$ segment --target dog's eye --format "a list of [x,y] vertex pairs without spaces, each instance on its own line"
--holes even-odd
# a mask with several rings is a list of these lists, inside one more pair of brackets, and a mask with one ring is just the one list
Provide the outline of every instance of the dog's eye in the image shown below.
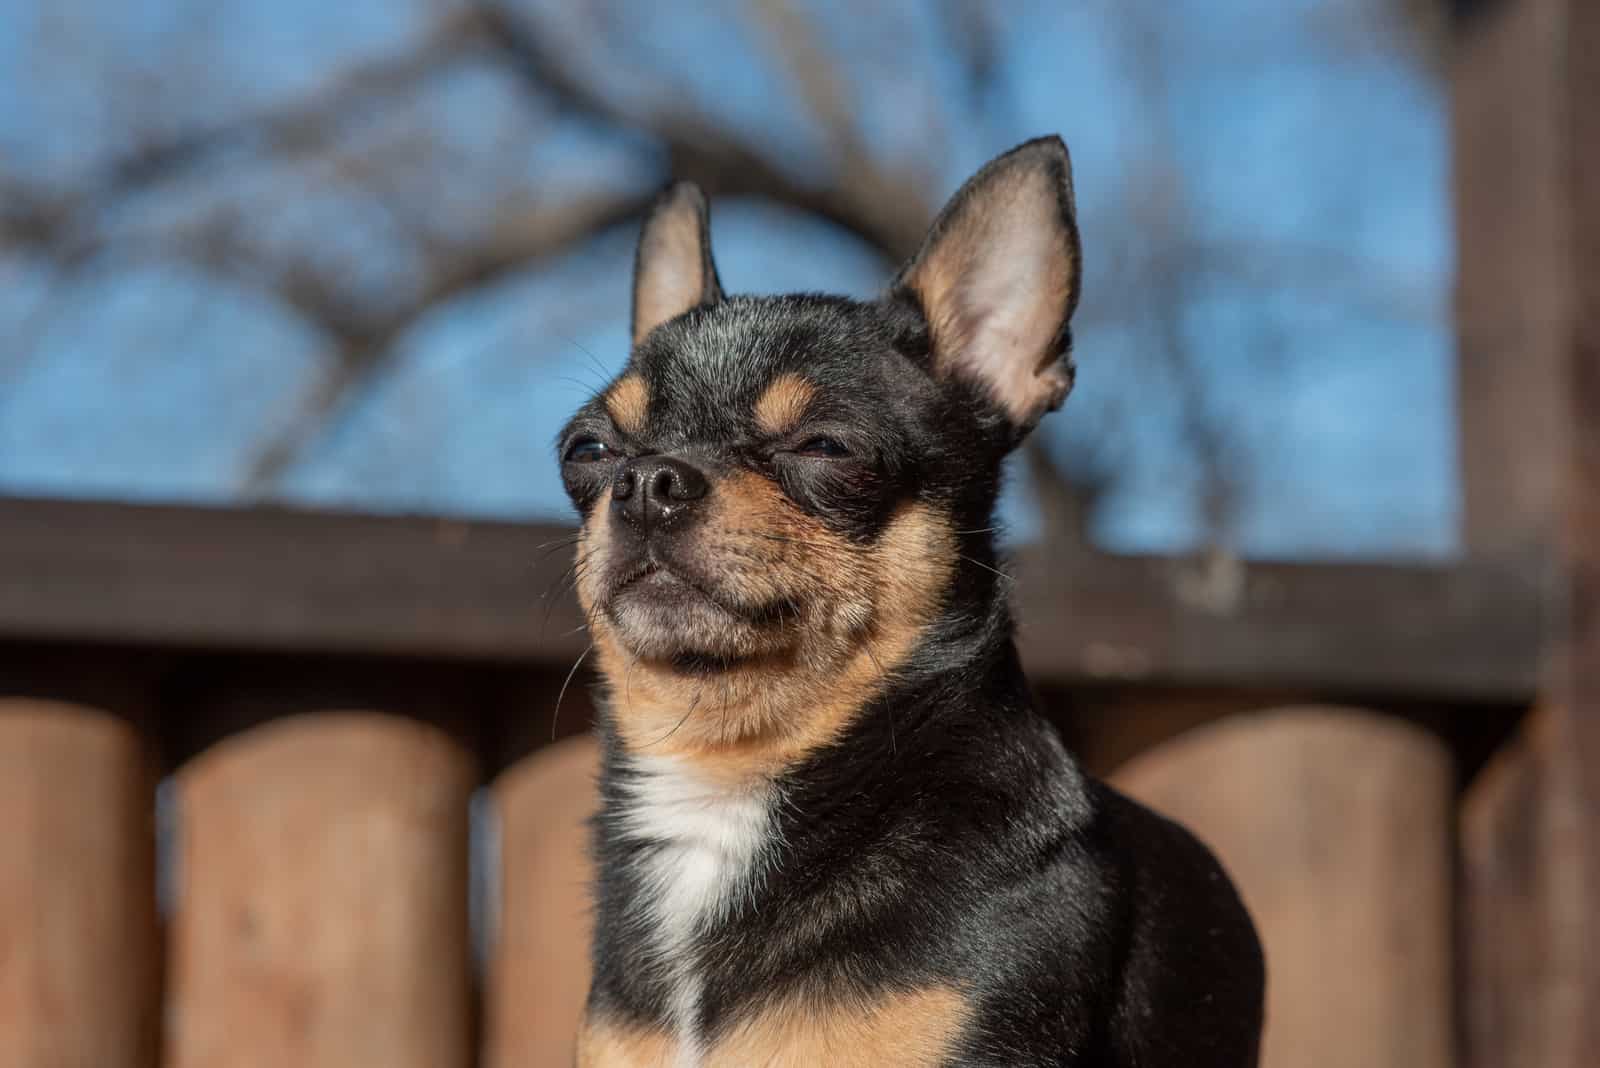
[[564,457],[564,462],[575,463],[595,463],[610,459],[611,449],[598,439],[585,437],[577,439],[568,448]]
[[835,438],[820,436],[809,440],[793,451],[798,455],[822,458],[842,458],[851,455],[849,448]]

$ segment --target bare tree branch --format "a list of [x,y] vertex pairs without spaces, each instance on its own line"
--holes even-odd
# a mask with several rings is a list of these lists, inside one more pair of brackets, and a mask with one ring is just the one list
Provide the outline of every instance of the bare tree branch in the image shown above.
[[695,181],[713,195],[763,197],[815,214],[846,229],[878,250],[891,263],[914,252],[931,215],[913,182],[882,178],[860,188],[839,180],[818,188],[800,182],[772,163],[761,148],[741,142],[734,134],[680,100],[641,116],[620,107],[585,81],[572,67],[568,56],[528,25],[524,18],[492,0],[478,0],[490,37],[501,49],[511,68],[535,91],[552,97],[573,111],[656,140],[665,148],[670,174]]
[[[1435,323],[1448,313],[1446,297],[1412,273],[1389,270],[1383,265],[1338,249],[1287,242],[1220,238],[1191,231],[1164,233],[1150,256],[1133,258],[1111,271],[1099,270],[1095,298],[1079,309],[1077,323],[1124,322],[1147,319],[1151,313],[1150,289],[1167,259],[1183,264],[1191,288],[1218,280],[1264,293],[1294,290],[1360,306],[1368,313],[1394,322]],[[1129,225],[1144,228],[1167,227],[1169,222],[1147,219],[1131,220]]]
[[[825,181],[808,178],[785,166],[781,145],[741,132],[681,94],[659,94],[643,103],[620,103],[550,25],[504,0],[473,0],[440,16],[435,28],[404,52],[353,65],[311,93],[258,111],[147,142],[63,190],[45,190],[0,172],[0,252],[13,245],[43,258],[59,272],[61,292],[92,257],[175,258],[265,291],[324,335],[337,358],[284,430],[260,444],[249,463],[247,493],[267,494],[331,421],[380,374],[397,340],[428,311],[470,289],[509,276],[604,229],[637,218],[649,197],[645,191],[518,195],[479,212],[490,224],[461,235],[406,202],[420,198],[394,160],[438,151],[422,121],[397,152],[366,153],[352,120],[387,107],[438,74],[477,58],[512,76],[542,104],[661,149],[662,174],[694,179],[714,195],[755,196],[826,219],[877,251],[887,267],[914,252],[936,207],[932,197],[942,173],[939,145],[906,164],[885,162],[866,141],[845,65],[819,40],[819,27],[794,0],[757,0],[747,16],[823,137],[832,172]],[[1219,243],[1196,225],[1179,183],[1156,5],[1147,2],[1120,6],[1108,24],[1124,28],[1135,92],[1143,96],[1150,142],[1140,185],[1129,192],[1129,231],[1150,238],[1149,248],[1127,241],[1116,286],[1096,286],[1081,321],[1144,322],[1156,331],[1155,366],[1183,396],[1180,431],[1201,468],[1205,517],[1211,538],[1224,541],[1239,498],[1230,426],[1212,406],[1182,316],[1210,284],[1326,292],[1401,321],[1436,320],[1440,310],[1431,291],[1335,251],[1253,241]],[[404,235],[404,250],[421,264],[417,288],[371,301],[325,260],[263,240],[250,214],[260,205],[246,196],[152,225],[129,228],[117,220],[137,214],[140,193],[161,192],[243,145],[311,191],[357,192],[364,208],[388,212],[378,227]],[[977,0],[940,0],[935,16],[945,23],[972,103],[967,116],[993,119],[992,99],[1004,76],[997,8]],[[1077,485],[1036,439],[1027,450],[1053,538],[1080,542],[1097,487]],[[1347,48],[1379,17],[1375,1],[1349,17]],[[47,301],[10,348],[27,347],[60,299]],[[1393,0],[1412,21],[1430,0]],[[938,130],[963,120],[959,103]],[[510,137],[506,152],[525,152],[525,140]],[[1099,249],[1093,257],[1101,265],[1117,250]]]
[[974,111],[981,118],[991,118],[996,104],[1006,110],[1005,118],[1012,118],[1009,109],[1014,102],[1002,96],[1001,90],[1004,83],[1002,49],[999,30],[996,24],[996,7],[984,0],[943,0],[943,18],[952,39],[961,42],[964,47],[957,53],[966,81],[966,90]]
[[[638,218],[651,199],[647,196],[601,197],[564,204],[560,211],[541,213],[521,226],[504,228],[490,244],[465,251],[444,262],[436,263],[426,289],[396,313],[358,332],[341,336],[340,361],[282,432],[261,444],[247,465],[245,493],[255,497],[270,489],[307,448],[323,424],[370,380],[391,352],[394,342],[426,313],[461,293],[502,279],[573,244],[580,238]],[[314,307],[313,321],[325,321],[338,313],[323,302],[333,296],[315,285],[302,294],[303,306]]]
[[188,132],[175,138],[146,146],[112,164],[90,186],[88,198],[98,200],[135,191],[243,141],[261,141],[270,151],[294,156],[318,152],[327,147],[330,130],[337,121],[359,107],[393,95],[470,52],[478,41],[476,20],[466,13],[448,18],[416,48],[354,66],[342,76],[312,94],[280,106]]
[[1181,433],[1186,441],[1186,452],[1196,459],[1201,482],[1200,499],[1203,529],[1211,549],[1227,541],[1236,519],[1239,493],[1226,432],[1208,409],[1205,373],[1197,366],[1181,320],[1199,276],[1200,263],[1184,253],[1195,246],[1195,230],[1174,154],[1176,139],[1166,101],[1167,90],[1157,25],[1159,17],[1152,4],[1138,3],[1123,6],[1124,46],[1130,58],[1129,68],[1137,74],[1134,88],[1143,106],[1148,143],[1142,186],[1130,195],[1141,230],[1159,235],[1156,251],[1143,276],[1141,295],[1150,309],[1149,321],[1158,335],[1157,355],[1185,402],[1180,405]]
[[1035,503],[1039,509],[1046,543],[1063,549],[1066,562],[1081,558],[1080,550],[1087,553],[1090,542],[1088,527],[1094,508],[1105,487],[1099,482],[1073,478],[1055,459],[1042,439],[1035,435],[1023,445],[1023,458],[1035,492]]
[[416,49],[359,64],[311,95],[142,146],[110,163],[85,180],[56,193],[45,193],[0,174],[0,197],[6,206],[0,213],[0,241],[11,241],[63,258],[87,258],[103,245],[95,221],[122,199],[167,179],[241,143],[260,142],[267,151],[294,156],[323,150],[336,123],[365,102],[390,95],[464,55],[479,39],[477,21],[467,13],[446,18]]
[[[302,266],[269,271],[239,234],[239,219],[226,213],[177,232],[157,236],[142,248],[123,248],[120,254],[146,259],[153,253],[182,259],[254,286],[266,285],[280,301],[329,338],[337,358],[330,371],[282,432],[262,443],[249,464],[245,492],[256,495],[272,485],[313,439],[320,424],[368,382],[397,338],[431,308],[471,288],[494,281],[598,231],[639,216],[649,197],[620,193],[587,196],[518,213],[471,247],[425,242],[428,265],[425,286],[406,304],[374,319],[361,314],[335,283]],[[407,89],[425,77],[493,41],[484,17],[470,10],[447,19],[414,50],[358,66],[321,91],[291,103],[150,145],[117,161],[66,196],[43,197],[10,181],[1,189],[0,246],[26,247],[67,271],[121,246],[100,227],[116,203],[150,186],[183,173],[236,144],[260,141],[276,161],[325,154],[336,139],[334,131],[353,111]]]
[[881,246],[893,261],[903,260],[915,251],[937,208],[929,196],[929,174],[890,173],[876,160],[864,140],[844,91],[845,77],[817,42],[812,26],[788,0],[760,0],[756,7],[773,51],[795,80],[807,105],[824,130],[837,166],[835,185],[849,203],[852,218],[875,218],[884,234],[894,234],[894,244]]

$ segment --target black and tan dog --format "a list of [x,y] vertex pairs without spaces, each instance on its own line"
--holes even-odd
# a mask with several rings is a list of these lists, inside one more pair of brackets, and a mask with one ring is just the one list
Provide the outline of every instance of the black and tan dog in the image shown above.
[[648,218],[637,254],[632,357],[624,373],[573,418],[560,443],[566,487],[583,517],[578,587],[605,682],[594,977],[579,1053],[580,1065],[971,1065],[1242,1066],[1256,1063],[1264,966],[1251,923],[1218,863],[1188,833],[1085,776],[1030,704],[991,531],[1002,460],[1072,386],[1068,323],[1079,293],[1079,252],[1066,147],[1054,137],[1030,142],[989,164],[957,194],[882,299],[865,303],[825,296],[724,297],[710,253],[706,202],[692,185],[673,186]]

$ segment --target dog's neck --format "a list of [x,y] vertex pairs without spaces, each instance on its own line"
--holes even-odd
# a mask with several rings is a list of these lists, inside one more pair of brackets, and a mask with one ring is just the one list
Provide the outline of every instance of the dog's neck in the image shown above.
[[[1007,607],[998,597],[975,610],[950,607],[927,631],[916,649],[834,740],[781,768],[719,755],[630,746],[614,725],[601,718],[605,755],[601,779],[602,807],[595,826],[602,920],[608,930],[634,932],[648,947],[671,1026],[684,1050],[695,1049],[701,1015],[717,997],[706,989],[696,946],[726,922],[765,912],[818,872],[856,853],[840,844],[895,837],[897,825],[926,827],[952,816],[947,798],[974,794],[963,776],[1005,763],[983,759],[984,747],[1015,751],[1016,731],[1038,728],[1017,662]],[[1008,784],[984,783],[991,796]],[[880,863],[871,878],[890,877]]]
[[[918,775],[927,776],[942,752],[962,762],[984,738],[1003,732],[1006,722],[1033,718],[1031,700],[1018,663],[1009,608],[1002,597],[992,596],[978,606],[950,603],[893,673],[821,743],[798,751],[781,737],[773,743],[760,738],[713,746],[680,743],[672,736],[639,744],[636,736],[618,727],[611,702],[603,701],[599,727],[607,756],[602,769],[603,833],[620,840],[682,841],[733,858],[755,856],[752,845],[765,818],[755,814],[803,796],[805,804],[787,815],[787,835],[804,834],[807,814],[820,817],[840,800],[830,783],[849,782],[866,789],[871,783],[895,781],[902,765],[914,764]],[[678,717],[723,714],[713,703],[692,708],[692,701],[676,713]],[[612,679],[607,684],[613,696],[626,681]]]

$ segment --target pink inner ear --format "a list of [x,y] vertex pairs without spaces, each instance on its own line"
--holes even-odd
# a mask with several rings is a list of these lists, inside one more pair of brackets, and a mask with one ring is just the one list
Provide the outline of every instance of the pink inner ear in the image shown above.
[[963,376],[984,386],[1017,425],[1028,426],[1061,401],[1071,382],[1058,362],[1055,345],[1070,308],[1077,269],[1076,244],[1061,215],[1060,195],[1049,169],[1018,166],[1013,172],[993,176],[968,202],[916,264],[907,282],[919,294],[932,329],[936,362],[941,372]]
[[658,325],[697,306],[705,297],[706,283],[699,217],[696,205],[681,198],[652,217],[642,238],[635,281],[633,339],[635,344]]

